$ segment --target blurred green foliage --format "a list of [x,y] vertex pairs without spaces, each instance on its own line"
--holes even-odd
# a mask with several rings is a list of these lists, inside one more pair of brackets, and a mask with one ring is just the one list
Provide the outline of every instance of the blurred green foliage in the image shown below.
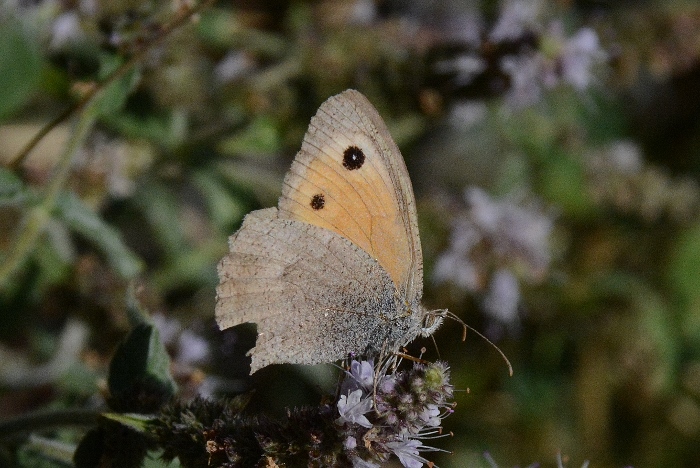
[[[181,363],[184,351],[166,339],[181,392],[195,392],[215,380],[221,393],[257,388],[249,408],[279,413],[282,406],[318,402],[319,393],[328,392],[328,369],[285,366],[264,369],[248,380],[245,353],[255,338],[250,328],[220,333],[213,326],[215,266],[227,250],[227,238],[250,210],[276,204],[284,175],[315,110],[326,98],[351,86],[363,92],[378,108],[403,151],[416,192],[426,267],[426,305],[449,309],[479,330],[488,330],[513,363],[515,375],[510,379],[498,354],[475,336],[461,343],[459,326],[449,323],[435,335],[442,358],[450,364],[456,388],[471,390],[456,397],[459,405],[444,427],[455,434],[433,444],[454,454],[434,454],[439,466],[487,466],[486,451],[502,466],[527,465],[553,466],[558,451],[569,457],[571,467],[590,459],[593,466],[696,466],[700,457],[700,157],[700,8],[692,2],[560,2],[534,7],[525,27],[500,41],[489,36],[507,13],[508,2],[275,1],[215,3],[156,43],[154,39],[185,6],[159,0],[150,2],[9,2],[0,6],[0,313],[0,413],[16,416],[41,407],[78,408],[103,400],[110,359],[131,326],[124,292],[132,281],[144,306],[178,320],[182,328],[197,330],[210,341],[210,361],[190,367]],[[479,252],[484,273],[478,290],[434,280],[437,260],[448,248],[458,220],[471,214],[462,192],[474,185],[496,197],[532,201],[552,219],[547,267],[533,275],[525,264]],[[497,323],[482,307],[493,271],[508,267],[520,284],[517,328]],[[590,70],[591,84],[582,88],[566,81],[568,40],[583,27],[595,31],[606,57]],[[540,56],[534,76],[544,76],[527,102],[515,100],[520,75],[503,72],[499,59]],[[61,333],[72,318],[89,325],[89,337],[76,353],[61,348]],[[96,97],[61,120],[25,158],[16,158],[34,135],[96,89]],[[36,463],[36,450],[10,443],[0,453],[0,462]],[[55,355],[71,364],[40,383],[26,377]],[[143,324],[141,344],[155,353],[155,327]],[[483,59],[481,71],[464,78],[463,58]],[[140,59],[115,80],[99,84],[136,55]],[[74,447],[80,434],[68,434],[65,441]]]

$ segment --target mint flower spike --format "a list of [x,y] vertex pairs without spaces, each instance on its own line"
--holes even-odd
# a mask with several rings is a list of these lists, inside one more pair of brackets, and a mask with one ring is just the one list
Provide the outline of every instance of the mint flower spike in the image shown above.
[[342,391],[337,406],[339,416],[336,420],[344,447],[344,452],[356,468],[377,467],[395,455],[405,468],[418,468],[426,464],[433,466],[421,453],[441,450],[423,444],[425,440],[446,437],[441,430],[441,420],[453,412],[453,388],[449,381],[449,367],[443,363],[414,363],[410,370],[387,372],[395,367],[381,360],[376,371],[371,361],[353,361],[341,386]]

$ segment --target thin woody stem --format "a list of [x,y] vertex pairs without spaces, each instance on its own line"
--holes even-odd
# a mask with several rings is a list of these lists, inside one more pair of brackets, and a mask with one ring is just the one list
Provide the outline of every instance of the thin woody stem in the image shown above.
[[68,118],[75,112],[84,111],[78,121],[69,141],[66,146],[38,204],[30,210],[21,222],[13,244],[0,264],[0,288],[7,284],[7,280],[21,265],[24,260],[34,247],[50,218],[60,193],[69,175],[73,159],[92,128],[97,118],[97,113],[89,108],[109,85],[124,76],[140,61],[151,48],[160,43],[174,31],[186,23],[196,14],[212,4],[215,0],[206,0],[192,8],[182,8],[172,20],[161,28],[152,40],[139,49],[125,62],[111,73],[104,81],[93,87],[76,103],[47,124],[35,135],[9,165],[14,170],[19,170],[27,156],[46,135],[60,123]]
[[116,69],[98,85],[88,90],[80,100],[70,106],[41,129],[12,160],[8,165],[13,170],[19,170],[22,164],[28,155],[46,135],[58,125],[75,113],[85,108],[98,94],[102,90],[126,74],[155,46],[159,44],[173,32],[202,10],[214,3],[215,0],[206,0],[191,8],[183,7],[171,21],[162,26],[152,39],[136,51],[129,59]]

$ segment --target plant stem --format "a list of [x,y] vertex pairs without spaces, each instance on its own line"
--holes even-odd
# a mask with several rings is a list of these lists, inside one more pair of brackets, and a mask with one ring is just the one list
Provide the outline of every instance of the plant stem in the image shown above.
[[58,197],[70,173],[70,168],[75,155],[88,135],[96,120],[96,111],[87,108],[82,114],[64,150],[45,190],[41,201],[29,211],[20,224],[19,230],[16,234],[14,244],[0,263],[0,289],[6,285],[9,277],[18,269],[34,247],[41,234],[42,234],[54,208]]
[[191,8],[182,8],[172,20],[161,27],[151,40],[138,50],[127,60],[98,85],[92,88],[77,102],[73,104],[42,128],[13,159],[9,164],[9,168],[16,171],[20,169],[24,160],[28,155],[45,136],[58,125],[75,113],[85,108],[98,94],[110,84],[122,77],[128,72],[145,56],[147,52],[160,43],[174,31],[204,9],[214,3],[214,0],[206,0]]

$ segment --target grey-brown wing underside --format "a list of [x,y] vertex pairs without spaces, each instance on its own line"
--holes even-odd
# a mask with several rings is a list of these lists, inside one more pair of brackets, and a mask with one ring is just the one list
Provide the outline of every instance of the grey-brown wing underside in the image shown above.
[[240,230],[230,238],[230,253],[222,259],[218,268],[220,283],[217,289],[216,319],[221,329],[251,321],[258,324],[257,346],[252,349],[251,373],[269,364],[278,363],[298,363],[309,364],[334,361],[346,357],[348,353],[376,352],[388,339],[395,341],[407,333],[396,321],[398,315],[394,284],[385,271],[365,252],[343,237],[320,227],[296,221],[279,219],[276,207],[253,212],[247,215]]

